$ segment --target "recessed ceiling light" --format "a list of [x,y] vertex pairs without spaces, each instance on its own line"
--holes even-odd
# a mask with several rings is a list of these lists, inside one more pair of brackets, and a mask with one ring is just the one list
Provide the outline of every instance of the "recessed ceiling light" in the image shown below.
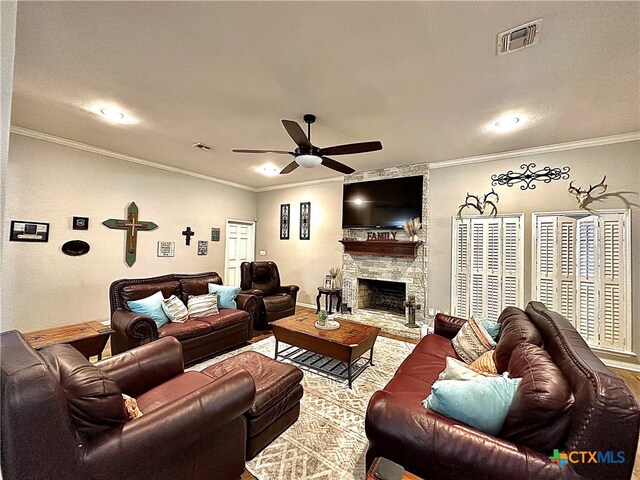
[[521,127],[526,123],[526,117],[521,114],[517,115],[505,115],[496,120],[490,127],[494,131],[502,133],[509,132]]
[[264,175],[269,176],[275,176],[279,174],[280,170],[280,168],[279,168],[274,165],[270,164],[267,164],[260,167],[256,168],[256,171]]
[[125,118],[125,114],[113,107],[102,107],[99,111],[102,116],[107,120],[116,123],[121,123]]

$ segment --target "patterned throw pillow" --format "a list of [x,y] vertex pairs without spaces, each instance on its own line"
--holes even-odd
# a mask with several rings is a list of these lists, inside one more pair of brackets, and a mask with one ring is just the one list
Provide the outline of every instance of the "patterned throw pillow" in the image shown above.
[[481,324],[472,317],[460,328],[458,334],[452,339],[452,346],[460,358],[468,364],[472,363],[476,359],[486,352],[495,348],[496,344],[491,336]]
[[497,370],[495,362],[493,356],[495,350],[491,350],[486,352],[479,357],[468,366],[473,370],[480,373],[484,373],[497,374]]
[[173,295],[169,299],[165,299],[162,306],[163,310],[171,322],[184,323],[188,318],[188,312],[187,308],[181,300],[177,296]]
[[189,296],[187,310],[188,308],[188,315],[190,319],[196,319],[220,314],[217,305],[217,293],[210,293],[205,295],[193,296]]
[[446,367],[439,375],[438,380],[473,380],[478,378],[482,378],[482,374],[470,368],[470,366],[459,360],[452,357],[446,357]]
[[143,416],[143,414],[139,408],[136,399],[127,395],[123,393],[122,396],[123,397],[129,420],[132,420]]

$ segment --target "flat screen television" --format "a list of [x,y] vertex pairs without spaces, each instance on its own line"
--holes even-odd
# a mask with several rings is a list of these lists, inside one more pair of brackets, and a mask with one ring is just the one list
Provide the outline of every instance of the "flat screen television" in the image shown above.
[[423,176],[413,176],[398,178],[345,184],[343,188],[343,203],[342,228],[382,228],[389,229],[402,228],[407,220],[417,217],[422,221]]

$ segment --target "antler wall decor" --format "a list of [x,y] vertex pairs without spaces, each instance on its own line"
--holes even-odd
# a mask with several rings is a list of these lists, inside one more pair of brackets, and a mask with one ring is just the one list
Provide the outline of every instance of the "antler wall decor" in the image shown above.
[[569,185],[568,192],[574,195],[578,203],[579,208],[588,210],[587,206],[596,199],[590,195],[595,189],[601,188],[602,190],[601,194],[605,193],[607,189],[607,185],[604,183],[606,179],[606,174],[600,183],[594,186],[590,185],[588,190],[584,190],[578,186],[577,188],[572,185],[573,181],[571,181]]
[[[460,220],[462,217],[462,212],[464,208],[471,207],[477,210],[481,216],[483,215],[487,207],[491,207],[491,212],[489,216],[493,215],[495,217],[497,214],[497,207],[496,205],[499,201],[499,197],[492,187],[492,191],[484,195],[481,201],[479,195],[472,195],[467,192],[465,203],[459,206],[457,216]],[[495,198],[495,202],[489,199],[494,196]]]
[[536,171],[532,170],[537,166],[534,162],[529,164],[522,164],[520,168],[525,172],[518,173],[511,170],[503,174],[493,174],[491,178],[493,185],[505,185],[510,187],[517,183],[524,182],[520,186],[520,190],[533,189],[537,188],[533,181],[542,181],[549,184],[552,180],[568,179],[569,175],[570,167],[566,166],[561,168],[552,168],[548,166]]

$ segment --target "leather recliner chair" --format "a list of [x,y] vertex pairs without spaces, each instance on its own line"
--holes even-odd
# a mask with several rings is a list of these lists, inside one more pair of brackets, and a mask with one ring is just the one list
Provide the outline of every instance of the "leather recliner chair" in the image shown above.
[[[12,330],[0,334],[1,377],[2,473],[5,480],[37,479],[56,480],[83,479],[88,480],[155,479],[226,480],[239,479],[245,468],[247,426],[244,414],[252,405],[256,391],[253,379],[245,369],[235,369],[216,379],[199,372],[184,372],[181,346],[177,338],[167,337],[92,365],[70,345],[54,345],[38,351],[29,346],[19,332]],[[143,416],[129,421],[121,393],[136,397]]]
[[255,328],[264,330],[272,321],[295,314],[297,294],[300,288],[296,285],[281,285],[277,264],[270,261],[260,262],[241,262],[241,293],[255,295],[258,303]]

